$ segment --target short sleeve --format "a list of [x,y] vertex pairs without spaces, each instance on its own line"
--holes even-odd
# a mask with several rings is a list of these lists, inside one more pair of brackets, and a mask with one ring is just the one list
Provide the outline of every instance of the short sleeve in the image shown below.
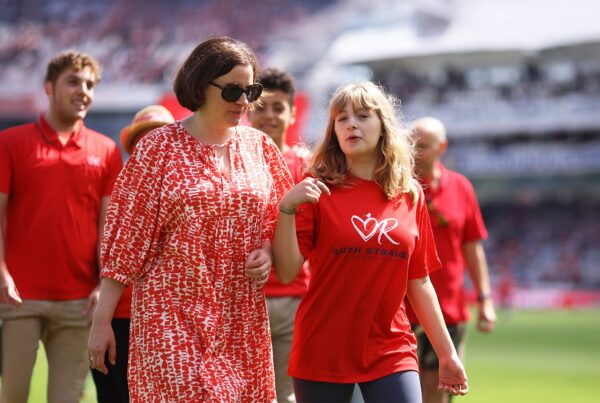
[[122,169],[123,165],[122,159],[120,151],[115,143],[111,148],[111,149],[107,158],[107,167],[103,183],[102,196],[110,196],[117,177]]
[[418,236],[415,242],[415,245],[410,258],[408,277],[410,280],[427,276],[431,272],[440,269],[442,266],[437,253],[432,230],[423,192],[420,188],[419,200],[414,208],[417,208],[415,215],[416,224],[418,228]]
[[299,250],[302,255],[305,259],[308,259],[315,247],[316,237],[316,225],[317,205],[310,203],[305,203],[297,208],[296,219],[296,232]]
[[133,155],[129,159],[117,179],[111,197],[111,201],[108,209],[101,251],[101,276],[111,278],[124,284],[128,284],[144,276],[148,270],[152,256],[156,254],[157,245],[160,232],[165,220],[165,212],[161,208],[162,183],[164,175],[165,151],[156,144],[155,136],[144,138],[137,146]]
[[462,244],[473,241],[487,239],[487,231],[483,219],[478,201],[473,187],[469,181],[465,179],[465,196],[466,200],[465,204],[466,208],[465,215],[465,222],[463,238]]
[[265,218],[264,222],[262,240],[271,240],[274,232],[278,216],[278,210],[279,202],[283,196],[292,186],[292,178],[284,158],[279,150],[269,137],[263,134],[263,147],[264,159],[268,167],[270,175],[272,179],[272,185],[269,194],[269,198],[265,214]]
[[11,187],[13,171],[11,158],[9,150],[5,141],[5,137],[1,131],[0,134],[0,192],[2,193],[9,194]]

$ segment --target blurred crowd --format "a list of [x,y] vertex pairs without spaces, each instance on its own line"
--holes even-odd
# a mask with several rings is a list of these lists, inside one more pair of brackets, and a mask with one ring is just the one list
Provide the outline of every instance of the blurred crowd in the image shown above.
[[583,288],[600,288],[600,272],[597,265],[600,260],[600,248],[597,241],[600,236],[600,212],[594,203],[579,202],[567,205],[548,203],[525,206],[485,206],[484,213],[489,232],[489,239],[485,245],[490,265],[493,283],[497,286],[508,278],[517,286],[559,286]]
[[[202,38],[222,34],[243,38],[260,55],[267,51],[269,35],[284,31],[291,23],[312,16],[338,0],[266,0],[244,7],[244,0],[173,0],[141,1],[95,0],[83,2],[72,0],[5,0],[0,3],[0,80],[6,88],[13,85],[22,89],[28,85],[37,88],[39,83],[29,77],[41,77],[47,60],[62,49],[73,48],[91,52],[102,64],[104,83],[133,82],[143,84],[170,83],[181,58]],[[566,60],[543,63],[533,60],[518,64],[459,69],[449,66],[437,71],[417,74],[396,65],[376,79],[401,98],[409,116],[428,114],[434,107],[437,115],[450,121],[443,108],[453,108],[456,117],[477,119],[478,113],[488,121],[491,110],[501,113],[507,106],[532,118],[532,105],[544,110],[547,118],[555,118],[559,114],[549,111],[563,106],[562,101],[578,108],[581,95],[593,97],[600,95],[600,63],[578,63]],[[504,275],[511,275],[519,285],[561,284],[582,287],[600,287],[600,273],[596,268],[600,253],[596,241],[600,226],[600,213],[590,205],[582,204],[578,209],[551,204],[538,207],[486,207],[485,211],[491,239],[486,243],[495,284]],[[475,170],[492,169],[493,156],[483,150],[474,154],[471,146],[468,154],[457,148],[456,154],[479,156]],[[566,160],[563,154],[570,150],[562,148],[551,162]],[[470,160],[462,158],[461,170],[468,174]],[[579,160],[585,162],[580,149],[576,149]],[[506,164],[500,164],[500,169],[506,171]],[[529,153],[523,160],[532,161]],[[555,155],[545,150],[544,155]]]
[[539,98],[555,98],[568,96],[574,94],[600,94],[600,63],[579,64],[569,60],[563,60],[545,63],[541,61],[514,63],[507,65],[500,64],[461,69],[449,66],[424,74],[417,74],[398,67],[389,69],[380,79],[390,89],[410,102],[426,102],[433,105],[449,102],[458,97],[462,98],[475,97],[481,100],[485,99],[507,101],[513,103]]
[[415,73],[397,66],[376,77],[402,99],[407,116],[419,116],[434,110],[437,116],[443,119],[452,130],[468,136],[483,132],[503,134],[526,130],[551,130],[555,128],[587,128],[597,125],[600,114],[600,61],[590,56],[586,61],[567,60],[548,60],[537,58],[528,62],[526,58],[506,64],[500,62],[461,68],[447,66]]
[[[305,18],[336,0],[267,0],[253,3],[249,8],[244,0],[173,0],[141,1],[95,0],[82,2],[75,0],[7,0],[0,3],[0,82],[21,86],[32,81],[28,78],[41,76],[46,62],[53,54],[65,49],[72,48],[90,52],[97,58],[103,67],[103,83],[117,83],[124,82],[145,84],[170,83],[181,60],[200,39],[224,34],[237,38],[242,38],[256,50],[259,56],[266,50],[269,35],[285,29],[290,23]],[[39,83],[30,83],[35,89]]]

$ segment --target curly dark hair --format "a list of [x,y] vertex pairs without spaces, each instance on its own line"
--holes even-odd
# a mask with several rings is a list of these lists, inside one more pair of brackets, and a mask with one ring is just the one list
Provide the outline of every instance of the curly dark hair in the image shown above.
[[275,68],[268,68],[261,72],[259,77],[259,81],[263,86],[266,91],[275,91],[279,90],[288,95],[288,101],[290,106],[294,106],[296,88],[293,77],[288,72]]

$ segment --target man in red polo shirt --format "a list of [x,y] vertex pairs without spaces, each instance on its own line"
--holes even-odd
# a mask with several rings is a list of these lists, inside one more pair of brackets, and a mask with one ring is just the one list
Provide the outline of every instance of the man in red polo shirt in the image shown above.
[[[482,242],[487,237],[487,233],[473,187],[466,177],[445,167],[440,161],[448,146],[445,127],[439,120],[429,117],[423,117],[413,122],[414,134],[416,145],[416,172],[423,186],[436,246],[443,268],[430,274],[431,281],[436,291],[447,327],[459,354],[464,354],[466,324],[469,319],[468,306],[463,287],[464,272],[465,264],[478,296],[478,306],[477,329],[486,333],[492,331],[496,318],[492,299],[487,264]],[[418,350],[423,398],[424,403],[440,403],[449,401],[450,396],[437,390],[438,380],[438,361],[429,341],[420,327],[414,314],[411,309],[406,309],[418,339]]]
[[[249,113],[249,119],[252,126],[268,134],[282,152],[295,183],[301,181],[304,176],[304,169],[308,166],[310,154],[307,149],[297,146],[290,147],[286,145],[286,136],[288,128],[295,122],[295,88],[293,79],[289,73],[270,67],[262,72],[259,79],[265,90],[262,103]],[[276,390],[278,403],[296,402],[291,379],[287,374],[289,358],[294,330],[295,315],[301,299],[307,292],[309,277],[309,270],[305,265],[292,283],[285,285],[276,278],[275,270],[272,270],[268,281],[264,287],[270,324],[273,352]]]
[[44,344],[48,361],[48,402],[79,402],[83,383],[88,373],[87,341],[92,312],[98,299],[98,243],[112,186],[122,166],[121,155],[114,141],[84,126],[83,120],[94,98],[94,88],[101,78],[98,63],[87,54],[70,51],[60,54],[51,60],[47,67],[44,89],[49,101],[49,108],[36,122],[0,131],[0,220],[0,276],[0,317],[3,321],[2,334],[3,343],[1,403],[27,402],[31,375],[39,342]]

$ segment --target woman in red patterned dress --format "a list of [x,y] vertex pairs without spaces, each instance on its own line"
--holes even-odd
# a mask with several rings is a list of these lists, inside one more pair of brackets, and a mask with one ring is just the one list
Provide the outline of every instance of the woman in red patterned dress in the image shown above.
[[126,284],[133,285],[133,294],[128,381],[132,402],[273,402],[275,398],[269,328],[262,286],[267,280],[272,261],[270,240],[277,217],[278,201],[291,184],[290,174],[275,144],[260,131],[239,125],[241,116],[260,95],[262,88],[257,82],[258,67],[255,55],[244,43],[222,36],[199,44],[181,67],[175,80],[174,89],[180,103],[194,112],[189,118],[156,129],[140,141],[117,181],[109,208],[102,248],[101,295],[92,326],[89,344],[90,366],[106,373],[104,357],[107,352],[110,363],[115,360],[114,339],[110,323],[115,306]]

